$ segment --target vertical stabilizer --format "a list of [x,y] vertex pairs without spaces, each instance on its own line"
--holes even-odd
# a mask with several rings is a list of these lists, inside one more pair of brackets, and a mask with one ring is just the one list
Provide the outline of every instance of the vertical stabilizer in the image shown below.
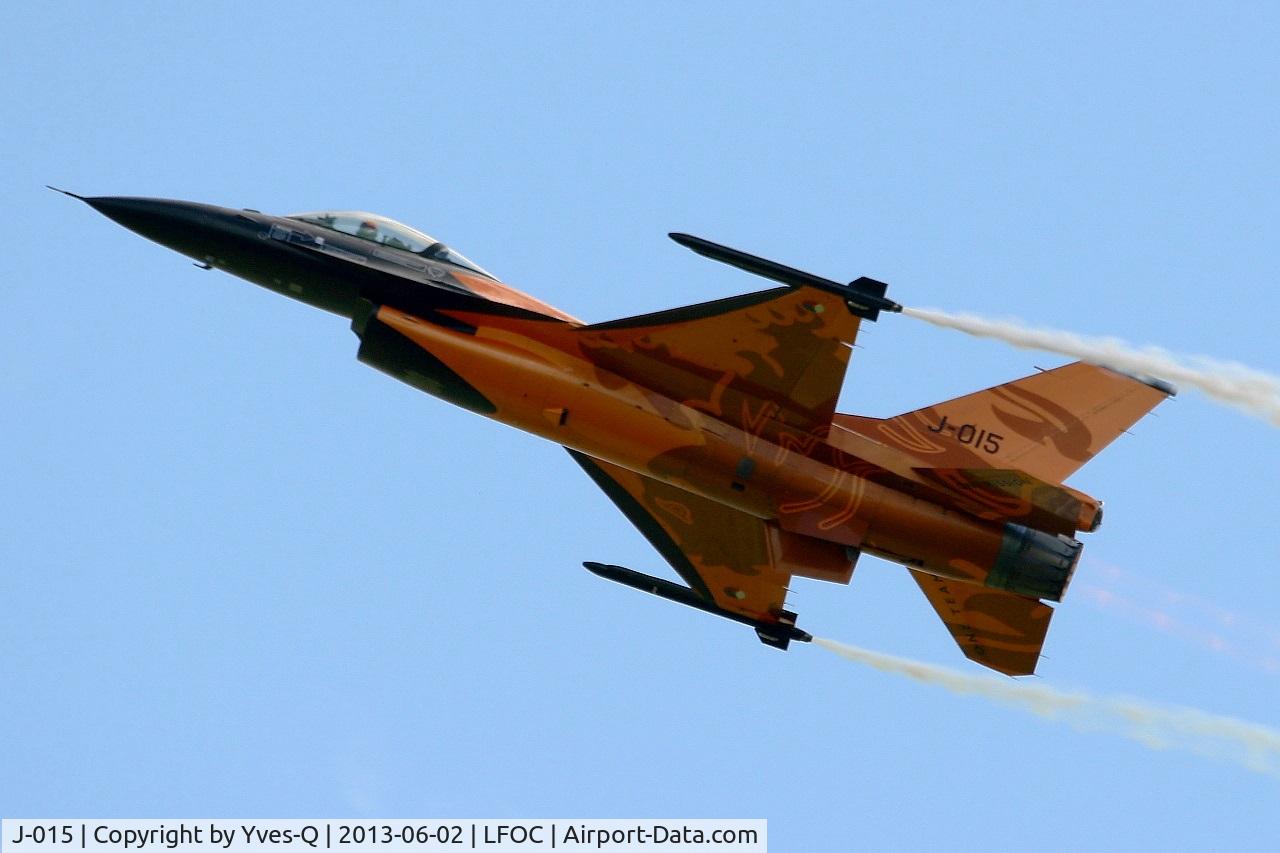
[[836,414],[834,424],[900,450],[920,460],[924,467],[954,469],[1016,469],[1051,483],[1059,483],[1080,468],[1161,401],[1175,393],[1173,387],[1156,379],[1137,378],[1084,362],[1077,362],[883,420]]

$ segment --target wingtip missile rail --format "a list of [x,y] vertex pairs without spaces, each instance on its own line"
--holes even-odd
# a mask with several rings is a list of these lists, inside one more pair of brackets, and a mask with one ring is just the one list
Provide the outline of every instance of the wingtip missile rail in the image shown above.
[[736,267],[750,273],[793,287],[808,286],[844,297],[849,310],[855,315],[872,321],[877,320],[881,310],[900,314],[903,306],[884,297],[887,284],[868,277],[861,277],[847,284],[828,279],[695,236],[673,231],[669,236],[672,240],[702,256]]
[[676,583],[619,566],[585,561],[583,566],[596,575],[654,595],[747,625],[755,629],[761,643],[786,651],[791,641],[812,642],[812,635],[796,627],[794,623],[795,614],[781,610],[777,615],[777,621],[757,620],[745,615],[722,609],[704,598],[691,588]]

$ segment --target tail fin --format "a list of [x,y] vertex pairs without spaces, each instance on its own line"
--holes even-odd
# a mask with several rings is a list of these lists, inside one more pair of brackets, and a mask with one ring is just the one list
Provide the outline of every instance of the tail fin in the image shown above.
[[1175,388],[1159,380],[1133,377],[1085,362],[1077,362],[887,419],[877,419],[838,414],[833,423],[910,454],[932,468],[975,469],[979,468],[1016,469],[1051,483],[1061,483],[1160,402],[1175,393]]

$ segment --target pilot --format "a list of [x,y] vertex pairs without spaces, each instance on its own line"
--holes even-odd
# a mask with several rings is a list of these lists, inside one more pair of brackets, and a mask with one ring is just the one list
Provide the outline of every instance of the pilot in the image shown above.
[[377,228],[376,223],[366,220],[361,222],[357,231],[356,236],[360,238],[372,241],[376,241],[377,237]]

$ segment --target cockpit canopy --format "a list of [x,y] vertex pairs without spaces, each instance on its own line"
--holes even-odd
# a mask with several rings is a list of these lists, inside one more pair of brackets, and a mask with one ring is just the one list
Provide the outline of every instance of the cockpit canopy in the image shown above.
[[416,254],[429,259],[443,261],[459,266],[490,278],[494,276],[445,244],[426,234],[403,224],[379,215],[357,211],[326,211],[294,214],[287,217],[353,236],[388,247]]

